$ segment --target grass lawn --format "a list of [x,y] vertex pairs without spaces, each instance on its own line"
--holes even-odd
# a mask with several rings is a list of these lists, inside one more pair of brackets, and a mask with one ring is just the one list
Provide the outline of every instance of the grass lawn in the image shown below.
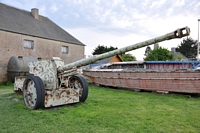
[[13,86],[0,86],[0,133],[72,133],[119,133],[117,132],[127,133],[140,132],[153,133],[160,132],[158,133],[189,132],[200,133],[200,98],[188,98],[182,95],[174,95],[170,94],[164,95],[154,93],[140,92],[136,92],[124,90],[119,90],[100,87],[89,86],[89,97],[85,102],[76,104],[47,109],[31,110],[23,104],[22,96],[13,92]]

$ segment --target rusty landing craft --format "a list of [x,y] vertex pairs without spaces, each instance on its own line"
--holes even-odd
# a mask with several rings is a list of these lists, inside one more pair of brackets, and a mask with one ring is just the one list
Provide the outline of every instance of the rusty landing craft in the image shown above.
[[200,72],[199,68],[200,64],[200,61],[151,61],[141,62],[135,61],[137,62],[118,62],[106,64],[90,69],[83,69],[83,75],[93,83],[100,85],[119,88],[124,89],[138,91],[154,91],[160,93],[171,93],[169,92],[178,93],[183,93],[193,95],[200,95]]

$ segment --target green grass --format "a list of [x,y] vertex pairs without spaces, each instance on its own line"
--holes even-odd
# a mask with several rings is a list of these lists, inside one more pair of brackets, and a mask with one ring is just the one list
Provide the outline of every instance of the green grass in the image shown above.
[[22,96],[18,94],[13,93],[13,86],[0,86],[0,133],[50,133],[116,133],[130,133],[137,132],[154,133],[159,132],[157,133],[188,132],[200,133],[200,98],[188,98],[182,95],[173,95],[169,94],[165,95],[157,94],[153,93],[139,92],[112,89],[100,87],[89,86],[89,97],[85,102],[76,104],[47,109],[33,110],[28,109],[23,103]]

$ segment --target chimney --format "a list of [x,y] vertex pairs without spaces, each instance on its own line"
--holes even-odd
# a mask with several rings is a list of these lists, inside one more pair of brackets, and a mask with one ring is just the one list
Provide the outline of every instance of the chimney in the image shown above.
[[176,52],[176,48],[175,47],[171,47],[171,52]]
[[155,44],[154,45],[154,49],[158,48],[159,46],[159,44],[157,43]]
[[39,10],[36,8],[32,8],[31,11],[31,13],[35,19],[39,19]]

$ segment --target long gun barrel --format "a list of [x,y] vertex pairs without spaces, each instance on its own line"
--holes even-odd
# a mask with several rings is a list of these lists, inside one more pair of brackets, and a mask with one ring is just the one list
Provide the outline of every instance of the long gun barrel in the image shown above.
[[94,63],[95,62],[99,60],[107,58],[118,54],[122,54],[129,51],[137,49],[153,44],[167,40],[178,38],[181,38],[189,35],[190,33],[190,29],[188,27],[184,27],[179,29],[178,29],[170,33],[145,41],[138,43],[122,48],[118,49],[102,54],[98,55],[94,55],[93,57],[85,59],[79,60],[75,62],[62,66],[61,65],[58,69],[58,72],[62,72],[73,68],[74,67],[78,67],[83,66]]

